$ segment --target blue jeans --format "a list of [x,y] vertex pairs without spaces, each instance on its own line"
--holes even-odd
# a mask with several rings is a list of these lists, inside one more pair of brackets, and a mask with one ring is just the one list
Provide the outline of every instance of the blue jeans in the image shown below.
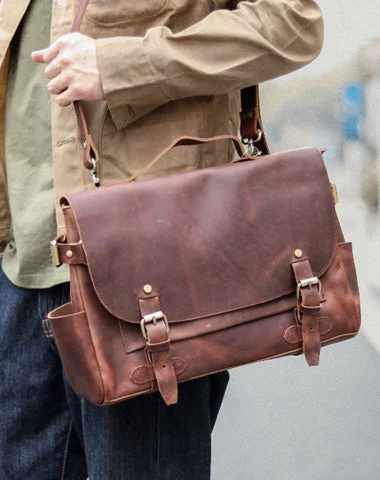
[[228,383],[227,372],[180,384],[178,406],[167,407],[158,394],[145,395],[110,407],[97,407],[76,396],[65,378],[59,357],[44,333],[42,323],[49,311],[69,300],[68,283],[48,289],[36,290],[18,288],[7,279],[0,266],[0,480],[84,480],[88,477],[92,480],[205,480],[210,478],[211,433]]

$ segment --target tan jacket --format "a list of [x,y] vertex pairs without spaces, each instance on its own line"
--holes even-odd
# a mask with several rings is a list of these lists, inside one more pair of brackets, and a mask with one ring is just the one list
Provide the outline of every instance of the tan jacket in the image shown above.
[[[319,8],[314,0],[257,0],[245,1],[209,0],[116,0],[109,2],[102,0],[91,0],[82,23],[81,32],[97,39],[97,54],[106,101],[84,105],[90,130],[100,153],[100,175],[103,185],[120,180],[137,171],[174,138],[181,135],[209,136],[230,133],[236,134],[238,130],[239,89],[291,72],[308,63],[318,55],[323,41],[323,24]],[[78,140],[76,122],[72,106],[63,109],[52,102],[52,133],[55,189],[57,199],[66,192],[93,188],[88,172],[82,166],[82,147]],[[8,236],[10,219],[7,195],[4,153],[4,105],[7,68],[7,54],[11,40],[31,0],[0,0],[0,154],[0,240],[4,244]],[[203,147],[180,147],[171,152],[151,173],[157,175],[194,168],[199,168],[229,161],[231,157],[225,145],[211,144]],[[51,41],[70,31],[78,0],[53,0]],[[63,232],[62,220],[58,211],[58,231]]]

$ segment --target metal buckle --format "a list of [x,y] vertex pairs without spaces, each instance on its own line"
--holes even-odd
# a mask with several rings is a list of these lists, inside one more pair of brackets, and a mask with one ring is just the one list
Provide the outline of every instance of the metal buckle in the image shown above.
[[96,188],[100,187],[100,180],[98,176],[97,175],[97,169],[96,160],[93,158],[91,158],[92,163],[93,167],[90,171],[90,172],[93,182]]
[[255,143],[259,142],[262,138],[263,134],[263,131],[260,129],[258,129],[258,133],[256,138],[254,139],[251,137],[247,138],[243,138],[242,141],[244,144],[248,144],[250,139],[251,140]]
[[248,145],[248,146],[245,152],[244,151],[245,155],[254,156],[261,156],[263,152],[259,150],[254,144],[258,142],[262,139],[263,133],[259,128],[258,133],[256,139],[254,139],[251,137],[247,139],[242,140],[244,144]]
[[301,299],[301,289],[304,288],[308,287],[310,290],[313,285],[318,285],[318,289],[319,295],[321,295],[322,285],[320,280],[316,277],[311,278],[299,281],[297,285],[296,296],[298,304],[299,303]]
[[255,140],[254,139],[254,143],[256,143],[260,141],[262,139],[263,133],[261,129],[258,129],[258,134]]
[[62,264],[60,260],[58,248],[56,240],[52,240],[50,243],[50,247],[52,259],[52,262],[54,266],[58,267]]
[[149,338],[148,333],[146,329],[146,323],[153,323],[156,327],[157,323],[157,320],[163,320],[166,327],[168,334],[169,332],[169,326],[168,321],[166,315],[162,313],[164,312],[158,311],[143,317],[140,323],[142,334],[146,342],[149,342]]
[[302,315],[300,311],[299,305],[297,305],[294,309],[294,318],[297,325],[302,325]]
[[262,151],[261,151],[254,145],[254,141],[253,139],[249,139],[248,142],[248,146],[244,153],[245,155],[254,156],[260,156],[262,155]]

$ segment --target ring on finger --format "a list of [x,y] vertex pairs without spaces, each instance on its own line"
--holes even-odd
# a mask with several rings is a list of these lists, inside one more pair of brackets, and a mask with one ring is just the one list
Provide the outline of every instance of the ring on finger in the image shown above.
[[54,94],[58,94],[61,93],[61,89],[60,91],[55,85],[53,80],[51,81],[50,82],[48,86],[49,91]]

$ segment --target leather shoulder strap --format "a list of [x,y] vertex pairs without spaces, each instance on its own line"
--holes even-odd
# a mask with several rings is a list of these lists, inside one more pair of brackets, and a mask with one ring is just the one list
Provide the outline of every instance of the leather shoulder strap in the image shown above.
[[264,154],[269,154],[269,149],[264,130],[260,111],[259,90],[259,86],[257,85],[242,90],[241,95],[240,131],[241,137],[246,144],[250,141],[256,148]]
[[[100,182],[97,176],[97,166],[99,159],[99,155],[88,129],[87,123],[82,106],[79,101],[74,101],[73,103],[80,133],[84,149],[83,156],[83,163],[86,169],[88,169],[91,173],[95,186],[99,186]],[[71,30],[72,33],[79,31],[83,17],[90,0],[80,0],[74,19]]]
[[71,32],[78,32],[80,28],[84,14],[86,10],[90,0],[80,0],[78,8],[72,25]]
[[[269,154],[269,150],[264,131],[261,117],[259,99],[259,86],[252,86],[241,91],[241,112],[240,117],[241,123],[240,132],[244,143],[249,143],[251,147],[255,146],[260,151],[265,154]],[[83,160],[85,168],[91,171],[95,185],[97,185],[96,165],[99,160],[99,156],[88,130],[87,122],[81,105],[78,101],[74,101],[74,106],[80,133],[84,148],[84,153]],[[80,28],[83,17],[90,0],[80,0],[72,26],[71,32],[78,32]]]

